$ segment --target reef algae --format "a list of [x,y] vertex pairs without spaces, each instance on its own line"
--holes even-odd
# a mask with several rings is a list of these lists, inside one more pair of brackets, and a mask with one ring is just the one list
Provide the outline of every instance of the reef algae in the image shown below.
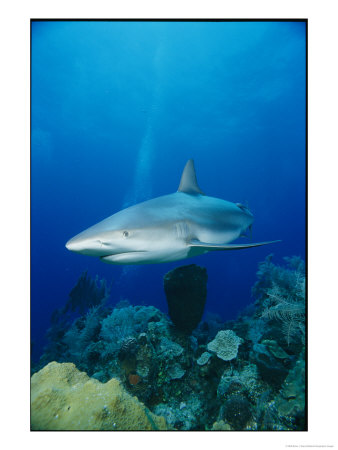
[[102,383],[90,377],[84,372],[80,372],[73,363],[62,363],[52,362],[31,377],[31,430],[166,430],[167,426],[164,418],[151,413],[140,401],[126,392],[119,381],[113,378],[106,383]]

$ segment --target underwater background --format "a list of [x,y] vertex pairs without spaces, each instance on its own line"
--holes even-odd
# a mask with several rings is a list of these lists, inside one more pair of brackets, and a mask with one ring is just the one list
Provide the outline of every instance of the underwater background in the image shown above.
[[[280,281],[285,299],[292,295],[298,306],[304,272],[306,237],[306,22],[119,22],[33,21],[31,35],[31,323],[33,364],[37,364],[48,342],[46,335],[54,310],[64,311],[71,292],[81,276],[106,280],[109,287],[109,306],[120,305],[115,311],[142,305],[160,310],[155,323],[164,323],[168,308],[162,281],[166,273],[182,265],[197,264],[207,269],[208,279],[204,318],[214,322],[213,334],[208,327],[208,343],[223,327],[214,323],[229,323],[242,317],[232,328],[243,341],[245,333],[238,324],[257,312],[271,320],[276,319],[276,304],[267,305],[266,300],[274,295],[271,291]],[[72,253],[65,248],[66,241],[81,231],[123,208],[144,200],[177,191],[184,164],[190,157],[194,159],[198,183],[206,195],[248,205],[254,216],[252,239],[241,238],[242,243],[281,239],[281,243],[235,252],[213,252],[198,257],[166,264],[135,266],[104,265],[99,259]],[[294,359],[278,369],[280,387],[295,365],[301,351],[297,346],[283,360]],[[260,398],[248,395],[244,401],[237,392],[227,393],[239,408],[248,409],[245,400],[257,405],[266,390],[261,387]],[[170,420],[152,392],[142,391],[139,397],[150,407],[156,404],[155,413]],[[262,365],[268,348],[278,343],[280,350],[273,353],[281,355],[283,336],[279,342],[275,329],[261,350],[262,360],[251,364]],[[173,429],[199,429],[200,424],[192,420],[188,425],[182,420],[172,422]],[[286,420],[275,429],[301,429],[305,424],[303,419],[296,423]],[[232,429],[244,429],[244,423],[231,420],[224,411]],[[109,374],[96,375],[102,381],[116,374],[113,369]],[[243,316],[243,311],[249,311],[256,300],[256,312]],[[163,339],[171,340],[164,331],[158,348],[163,348]],[[215,361],[214,374],[222,371]],[[258,337],[250,341],[263,346]],[[208,345],[196,335],[199,345]],[[176,345],[186,348],[179,337]],[[270,383],[269,376],[263,377],[263,383]],[[107,313],[102,313],[101,322],[107,319]],[[132,370],[128,376],[139,376]],[[188,370],[181,360],[180,366]]]

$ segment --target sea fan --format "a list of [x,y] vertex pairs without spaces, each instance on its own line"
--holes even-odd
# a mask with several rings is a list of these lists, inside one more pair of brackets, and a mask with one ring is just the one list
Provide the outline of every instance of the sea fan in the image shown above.
[[305,277],[300,271],[292,271],[288,276],[293,278],[291,286],[293,287],[287,290],[274,282],[271,288],[266,291],[266,298],[263,303],[264,309],[260,317],[270,320],[278,320],[282,322],[282,332],[288,345],[296,340],[300,337],[303,343],[304,342],[305,330]]
[[88,311],[86,315],[76,320],[65,334],[63,340],[67,347],[67,355],[72,358],[71,360],[75,362],[82,359],[85,352],[90,344],[97,341],[101,327],[100,307],[93,307]]
[[70,292],[68,301],[62,311],[63,315],[70,311],[73,312],[78,311],[81,315],[92,307],[103,305],[107,300],[109,296],[109,289],[105,280],[99,280],[97,276],[94,280],[85,271],[81,275],[76,284]]

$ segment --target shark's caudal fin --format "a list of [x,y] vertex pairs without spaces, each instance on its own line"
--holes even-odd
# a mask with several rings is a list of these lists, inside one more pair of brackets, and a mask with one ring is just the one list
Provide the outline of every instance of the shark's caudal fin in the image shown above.
[[248,248],[261,246],[278,242],[282,242],[280,240],[270,241],[257,243],[247,244],[214,244],[202,242],[198,240],[192,240],[189,245],[191,247],[202,247],[206,249],[211,251],[214,250],[231,250],[244,249]]
[[197,181],[194,165],[194,163],[192,159],[190,159],[186,164],[181,177],[180,184],[178,190],[178,192],[183,192],[189,194],[196,195],[198,194],[205,195],[203,191],[199,188]]

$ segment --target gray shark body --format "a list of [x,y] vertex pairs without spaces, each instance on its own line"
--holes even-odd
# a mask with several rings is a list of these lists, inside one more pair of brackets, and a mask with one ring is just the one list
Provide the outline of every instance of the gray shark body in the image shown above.
[[66,247],[70,250],[81,254],[99,257],[104,262],[111,264],[141,264],[162,263],[179,260],[217,250],[225,250],[242,249],[264,245],[278,241],[265,242],[248,244],[229,244],[243,234],[252,226],[253,216],[245,206],[204,195],[197,183],[193,160],[189,160],[184,168],[178,192],[143,202],[120,211],[80,233],[66,243]]

